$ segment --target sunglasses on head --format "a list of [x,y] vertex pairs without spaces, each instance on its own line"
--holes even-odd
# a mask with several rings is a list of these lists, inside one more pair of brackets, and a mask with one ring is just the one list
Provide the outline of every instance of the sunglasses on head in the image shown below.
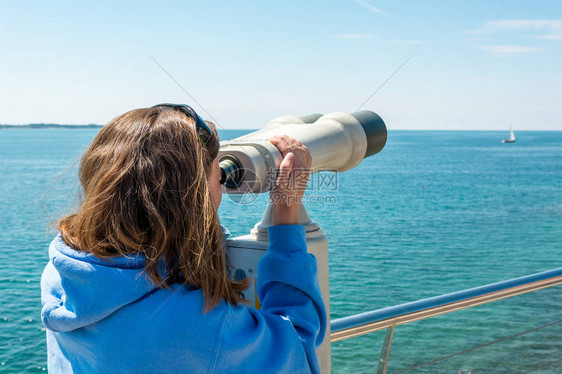
[[161,106],[170,107],[183,113],[195,119],[196,131],[203,145],[206,146],[209,140],[213,135],[212,131],[203,119],[196,113],[194,109],[187,105],[183,104],[176,104],[164,103],[153,106],[153,108]]

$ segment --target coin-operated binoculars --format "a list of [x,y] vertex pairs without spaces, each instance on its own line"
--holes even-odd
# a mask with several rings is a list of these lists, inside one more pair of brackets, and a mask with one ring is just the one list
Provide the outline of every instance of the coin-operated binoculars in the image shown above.
[[[266,192],[273,187],[282,158],[280,151],[267,140],[274,135],[288,135],[301,141],[308,149],[312,158],[311,172],[328,171],[339,172],[349,170],[356,166],[364,159],[381,151],[387,141],[387,131],[383,120],[372,111],[361,111],[353,114],[338,112],[327,115],[314,114],[303,117],[285,116],[272,120],[262,129],[229,141],[221,142],[219,161],[223,191],[228,194],[252,194]],[[268,246],[268,238],[267,227],[272,225],[272,206],[270,202],[261,221],[255,225],[248,235],[227,239],[227,248],[233,271],[232,276],[238,279],[250,277],[251,285],[244,293],[245,299],[249,301],[249,306],[259,308],[260,304],[257,297],[256,282],[259,259],[265,254]],[[306,239],[308,251],[317,257],[319,282],[328,317],[330,312],[329,303],[329,285],[328,240],[319,225],[310,219],[305,207],[300,205],[300,223],[306,227]],[[328,325],[324,342],[318,350],[318,356],[322,373],[329,373],[331,369],[330,326]]]

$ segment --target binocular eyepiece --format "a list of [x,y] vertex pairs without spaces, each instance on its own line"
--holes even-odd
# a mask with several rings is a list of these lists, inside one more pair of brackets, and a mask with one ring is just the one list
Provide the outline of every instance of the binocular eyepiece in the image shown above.
[[369,111],[361,111],[353,114],[338,112],[327,115],[313,114],[302,117],[285,116],[272,120],[262,129],[232,140],[221,142],[219,154],[219,164],[221,171],[221,183],[225,193],[241,194],[250,192],[259,193],[268,191],[277,177],[277,171],[282,160],[282,156],[278,149],[267,140],[274,135],[288,135],[301,141],[308,149],[312,158],[311,172],[326,171],[340,172],[348,170],[356,166],[365,158],[380,152],[386,143],[387,137],[387,130],[383,120],[376,113]]
[[243,173],[243,169],[241,165],[236,158],[226,155],[220,159],[219,165],[221,174],[220,184],[225,186],[225,188],[230,189],[235,189],[239,185],[242,180]]

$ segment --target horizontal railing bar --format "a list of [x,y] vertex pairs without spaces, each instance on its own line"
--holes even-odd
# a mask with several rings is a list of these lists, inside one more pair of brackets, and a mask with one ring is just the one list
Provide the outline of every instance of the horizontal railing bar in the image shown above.
[[562,283],[562,268],[552,270],[466,290],[420,300],[408,303],[363,313],[338,319],[331,322],[331,342],[350,338],[393,326],[407,323],[479,305],[557,285]]
[[372,332],[389,327],[393,325],[400,325],[467,308],[511,297],[549,287],[562,284],[562,277],[558,277],[553,281],[548,280],[520,286],[486,295],[476,297],[416,312],[406,314],[349,328],[331,333],[331,341],[338,341]]

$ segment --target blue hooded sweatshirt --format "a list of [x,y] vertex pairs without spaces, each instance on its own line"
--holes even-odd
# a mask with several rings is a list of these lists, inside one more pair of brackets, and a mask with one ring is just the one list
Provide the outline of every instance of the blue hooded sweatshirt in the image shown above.
[[282,225],[267,228],[270,242],[268,250],[259,263],[257,288],[262,310],[242,306],[234,306],[223,300],[217,307],[203,314],[204,301],[202,290],[176,283],[169,289],[158,289],[143,272],[144,258],[139,255],[102,260],[90,254],[77,251],[66,245],[59,234],[52,242],[49,249],[50,260],[43,273],[41,283],[43,306],[41,316],[47,330],[48,368],[51,373],[140,373],[316,373],[320,371],[315,349],[322,343],[326,326],[326,314],[318,284],[316,258],[307,252],[304,225]]

